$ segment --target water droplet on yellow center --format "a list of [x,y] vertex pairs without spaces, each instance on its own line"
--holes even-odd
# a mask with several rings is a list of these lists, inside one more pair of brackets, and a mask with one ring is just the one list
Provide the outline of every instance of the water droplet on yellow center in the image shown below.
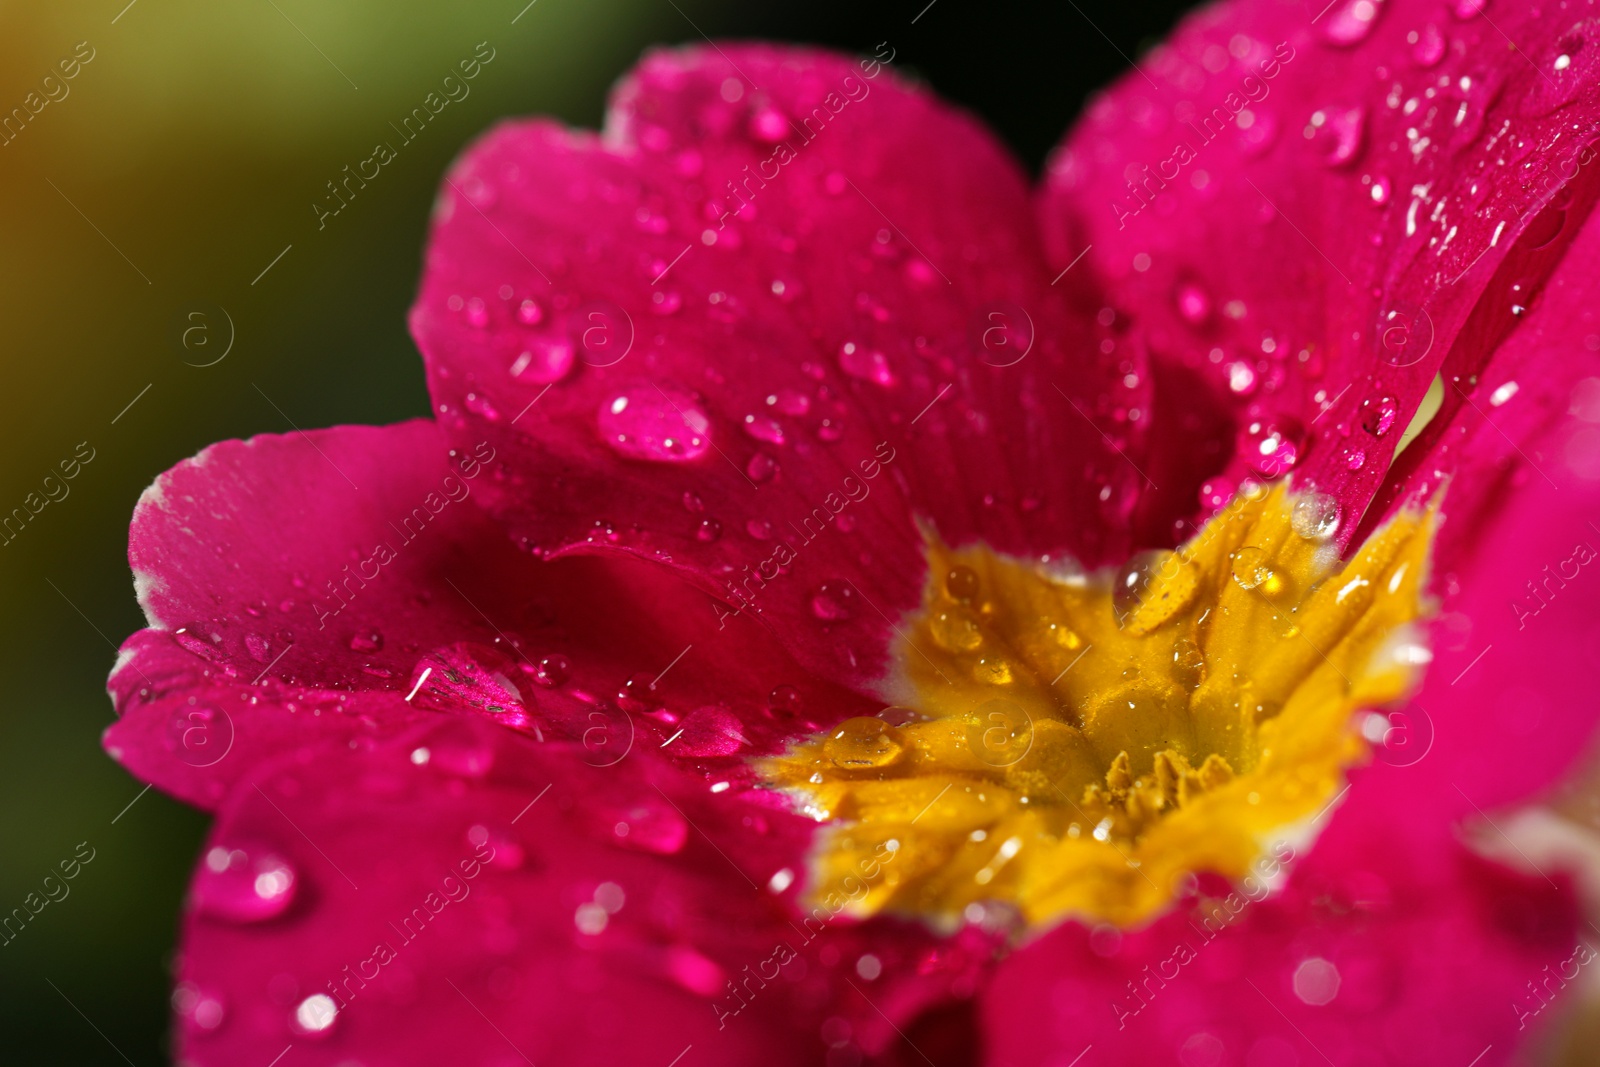
[[818,840],[808,892],[819,901],[836,895],[860,916],[888,910],[954,924],[974,903],[1038,925],[1071,915],[1129,926],[1156,916],[1200,870],[1239,880],[1275,840],[1301,840],[1343,785],[1345,768],[1366,754],[1354,713],[1406,695],[1428,656],[1393,652],[1418,647],[1408,624],[1423,614],[1422,591],[1433,524],[1433,511],[1404,511],[1373,534],[1350,560],[1341,563],[1327,542],[1340,520],[1332,500],[1279,487],[1242,494],[1179,550],[1139,553],[1119,570],[1063,581],[1060,560],[1041,565],[996,554],[980,544],[954,549],[928,537],[929,577],[921,609],[900,631],[893,684],[899,704],[876,718],[851,718],[760,766],[769,783],[796,792],[805,810],[828,822]]

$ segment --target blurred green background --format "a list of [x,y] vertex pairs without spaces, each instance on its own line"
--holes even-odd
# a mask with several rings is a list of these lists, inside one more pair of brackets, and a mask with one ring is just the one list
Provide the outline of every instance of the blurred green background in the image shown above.
[[[503,0],[433,3],[368,0],[92,0],[0,7],[0,113],[21,106],[74,50],[91,58],[0,152],[0,397],[0,515],[19,505],[83,441],[96,457],[0,554],[0,913],[18,905],[83,840],[96,852],[70,889],[0,950],[0,1059],[9,1064],[155,1064],[167,1061],[168,973],[180,900],[206,824],[201,815],[135,783],[102,753],[98,737],[113,716],[103,685],[118,643],[142,624],[125,559],[127,521],[139,493],[159,472],[217,439],[346,422],[385,423],[428,412],[421,365],[405,330],[433,191],[445,166],[466,142],[504,114],[551,113],[575,125],[598,125],[607,89],[649,44],[699,41],[705,35],[814,41],[865,53],[886,39],[897,51],[897,64],[984,116],[1035,171],[1085,99],[1170,27],[1182,3],[978,6],[962,0],[760,6],[690,0]],[[452,104],[321,233],[309,205],[345,164],[354,164],[480,40],[497,50],[463,102]],[[181,348],[176,336],[205,307],[208,347]],[[228,338],[219,308],[231,319],[236,338],[225,360],[205,368]]]

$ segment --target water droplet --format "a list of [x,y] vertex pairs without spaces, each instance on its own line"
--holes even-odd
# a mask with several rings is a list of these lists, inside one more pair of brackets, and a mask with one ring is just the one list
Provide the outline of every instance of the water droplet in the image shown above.
[[781,141],[791,133],[789,118],[778,108],[769,105],[758,109],[751,116],[749,127],[750,135],[755,139],[771,144]]
[[1312,490],[1300,495],[1293,505],[1291,513],[1291,526],[1298,535],[1309,540],[1323,541],[1333,536],[1338,528],[1341,516],[1338,500],[1331,495]]
[[216,1030],[224,1021],[225,1015],[224,1005],[219,997],[202,991],[194,982],[180,982],[174,989],[171,1000],[176,1015],[188,1030],[205,1033]]
[[1255,590],[1269,580],[1273,575],[1264,550],[1256,546],[1245,546],[1233,553],[1231,568],[1232,577],[1239,586],[1246,590]]
[[194,877],[190,892],[190,903],[203,914],[227,921],[243,923],[264,921],[282,914],[294,900],[298,880],[295,870],[286,859],[271,849],[255,843],[218,844],[208,849]]
[[1388,203],[1392,195],[1392,184],[1389,178],[1380,176],[1373,181],[1369,193],[1372,203],[1376,206],[1382,207]]
[[877,717],[853,717],[837,725],[824,743],[824,754],[838,767],[849,769],[862,769],[890,766],[904,754],[904,748],[894,727]]
[[1360,421],[1364,430],[1375,437],[1382,437],[1392,429],[1398,412],[1396,401],[1387,395],[1377,395],[1365,398],[1360,409]]
[[351,650],[359,652],[375,652],[383,649],[384,639],[380,631],[369,628],[358,631],[350,638],[348,643]]
[[1205,656],[1198,644],[1192,637],[1185,636],[1177,639],[1173,647],[1173,669],[1175,678],[1186,687],[1192,688],[1199,683],[1205,663]]
[[1419,31],[1412,31],[1407,38],[1411,45],[1411,54],[1413,62],[1424,69],[1433,67],[1444,57],[1446,50],[1446,40],[1444,34],[1436,24],[1429,23]]
[[1184,607],[1195,591],[1191,566],[1175,552],[1168,550],[1147,550],[1134,554],[1119,570],[1113,582],[1112,597],[1113,614],[1119,626],[1126,625],[1135,611],[1145,606],[1146,596],[1153,595],[1164,598],[1159,611],[1152,600],[1150,608],[1154,613],[1147,626],[1152,629]]
[[1488,0],[1453,0],[1451,7],[1452,12],[1456,18],[1464,21],[1471,20],[1486,10],[1488,6]]
[[856,378],[883,386],[891,385],[894,380],[887,357],[884,353],[854,341],[846,341],[839,349],[839,365],[844,372]]
[[298,1004],[291,1019],[291,1029],[300,1036],[310,1038],[325,1036],[330,1032],[339,1014],[339,1010],[334,1000],[326,994],[318,993],[305,998]]
[[778,445],[785,444],[785,434],[781,423],[769,416],[753,414],[747,414],[744,419],[743,425],[746,433],[754,439]]
[[[681,294],[674,290],[658,290],[651,295],[650,309],[652,313],[664,316],[674,314],[682,308],[682,299]],[[664,261],[661,265],[663,270],[668,266]]]
[[1224,368],[1227,376],[1227,383],[1230,391],[1237,395],[1246,396],[1254,392],[1257,384],[1257,376],[1255,370],[1248,363],[1241,361],[1232,361]]
[[1339,0],[1335,7],[1321,16],[1318,22],[1319,31],[1324,41],[1337,46],[1352,46],[1366,39],[1370,34],[1383,8],[1384,0]]
[[542,658],[534,670],[534,681],[540,685],[549,688],[559,687],[567,681],[571,672],[571,662],[566,656],[556,654]]
[[1031,718],[1019,704],[1004,698],[995,698],[986,702],[967,715],[966,737],[970,751],[979,759],[992,766],[1001,767],[1013,765],[1026,756],[1032,744],[1034,732]]
[[683,735],[667,747],[667,753],[701,758],[728,757],[749,743],[744,736],[744,726],[733,713],[719,707],[699,707],[683,717]]
[[778,473],[779,465],[771,456],[759,452],[752,455],[746,466],[746,473],[750,480],[759,484],[769,481]]
[[674,854],[682,849],[687,840],[689,828],[684,818],[669,804],[658,798],[645,797],[630,805],[602,804],[597,806],[597,813],[610,832],[612,843],[628,849],[656,854]]
[[1366,111],[1360,107],[1335,107],[1318,110],[1312,117],[1313,145],[1325,166],[1337,168],[1353,162],[1359,156],[1364,144]]
[[780,389],[766,397],[765,403],[785,415],[802,416],[809,412],[811,405],[810,398],[805,394],[792,389]]
[[538,302],[530,298],[522,300],[517,311],[518,321],[526,325],[535,325],[541,322],[544,317],[543,309]]
[[693,461],[707,452],[711,445],[709,418],[692,392],[672,383],[659,384],[646,383],[628,387],[602,403],[597,417],[601,438],[616,451],[627,458],[673,462]]
[[575,348],[570,338],[558,335],[542,335],[530,339],[508,369],[511,376],[530,383],[545,384],[561,380],[569,374],[575,364]]
[[1240,450],[1246,463],[1257,473],[1267,478],[1277,478],[1289,472],[1298,460],[1297,434],[1292,427],[1264,421],[1256,421],[1247,425],[1241,442]]
[[800,715],[804,707],[803,697],[797,687],[785,684],[776,686],[768,696],[768,707],[773,713],[789,716],[796,716]]
[[1347,468],[1351,470],[1358,470],[1364,465],[1366,458],[1365,452],[1359,449],[1349,449],[1344,454],[1344,458]]
[[822,582],[813,594],[810,603],[812,613],[817,619],[829,622],[838,622],[847,620],[852,617],[855,597],[855,590],[849,583],[836,580]]
[[936,612],[930,620],[929,628],[936,644],[946,651],[959,652],[972,652],[982,646],[984,638],[976,622],[971,615],[960,609]]
[[774,535],[774,529],[771,522],[763,519],[751,519],[746,522],[745,528],[748,535],[754,539],[761,541],[771,540]]
[[258,662],[265,663],[270,660],[270,644],[267,638],[254,632],[248,632],[245,637],[245,644],[248,654]]
[[722,524],[714,518],[706,518],[699,523],[695,531],[695,538],[702,543],[713,543],[719,539],[722,529]]
[[1210,295],[1205,288],[1195,282],[1190,281],[1179,284],[1175,296],[1177,308],[1181,316],[1188,322],[1194,325],[1200,325],[1206,322],[1211,316],[1213,304]]
[[971,600],[977,595],[980,585],[978,575],[969,567],[958,564],[950,569],[946,577],[946,589],[950,596],[959,600]]

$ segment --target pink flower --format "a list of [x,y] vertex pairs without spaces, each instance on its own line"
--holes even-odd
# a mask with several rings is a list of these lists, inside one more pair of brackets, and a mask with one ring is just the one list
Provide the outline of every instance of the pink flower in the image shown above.
[[[534,120],[497,127],[447,174],[411,328],[425,357],[437,419],[219,443],[157,479],[135,511],[129,553],[149,627],[129,639],[109,683],[119,714],[106,747],[138,776],[216,815],[184,921],[175,1003],[181,1062],[613,1064],[975,1062],[997,1065],[1507,1063],[1586,956],[1568,874],[1484,858],[1505,816],[1561,778],[1592,732],[1596,637],[1590,592],[1600,459],[1595,272],[1596,22],[1565,8],[1338,0],[1326,11],[1260,0],[1207,8],[1091,107],[1037,195],[987,132],[895,74],[892,47],[862,61],[801,49],[735,45],[653,53],[616,91],[602,136]],[[1081,804],[1110,804],[1093,840],[1143,857],[1054,897],[1057,851],[951,821],[950,807],[1013,798],[988,824],[1053,818],[1019,777],[1084,738],[1136,751],[1131,785],[1102,759]],[[1026,733],[1027,755],[973,765],[981,747],[922,720],[958,692],[1023,692],[1030,651],[986,652],[1041,591],[1118,606],[1057,635],[1085,672],[1024,700],[1027,727],[1000,715],[1002,748]],[[1188,655],[1177,627],[1243,635],[1234,700],[1261,752],[1205,764],[1204,722],[1138,749],[1151,663],[1221,679],[1218,639]],[[1332,697],[1327,744],[1300,743],[1259,674],[1289,656]],[[1290,475],[1294,538],[1215,550],[1237,499],[1277,514],[1255,487]],[[1261,771],[1299,742],[1304,795],[1292,819],[1246,833]],[[1415,608],[1360,646],[1370,615],[1316,644],[1345,599]],[[1408,523],[1422,523],[1406,561],[1362,577],[1359,555]],[[1167,773],[1184,806],[1135,817],[1139,793]],[[1295,583],[1336,566],[1329,545],[1353,559],[1348,588]],[[1098,734],[1108,678],[1138,706]],[[915,817],[881,816],[870,797],[899,802],[931,795]],[[1381,659],[1421,688],[1370,688]],[[1236,841],[1260,842],[1247,879],[1232,868]],[[1212,829],[1158,846],[1182,815]],[[939,881],[977,855],[976,877]]]

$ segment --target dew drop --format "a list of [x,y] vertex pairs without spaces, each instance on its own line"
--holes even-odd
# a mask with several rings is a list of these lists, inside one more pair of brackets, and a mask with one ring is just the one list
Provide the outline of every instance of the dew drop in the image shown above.
[[706,706],[690,712],[681,722],[682,733],[666,750],[668,754],[686,755],[698,758],[730,757],[747,743],[740,720],[730,712],[720,707]]
[[930,631],[936,644],[944,650],[954,652],[972,652],[982,646],[984,639],[982,633],[972,616],[960,608],[935,613],[929,623]]
[[1298,460],[1298,448],[1293,431],[1287,427],[1264,421],[1255,421],[1246,427],[1240,447],[1244,459],[1255,472],[1267,478],[1277,478],[1289,472]]
[[571,673],[571,662],[565,655],[554,654],[542,658],[534,669],[534,679],[537,684],[549,688],[559,687],[567,681]]
[[1318,110],[1313,117],[1313,144],[1324,165],[1333,168],[1342,167],[1352,162],[1359,156],[1364,144],[1366,113],[1364,108],[1358,107],[1347,108],[1335,107]]
[[764,453],[758,452],[752,455],[746,466],[746,474],[750,480],[759,484],[769,481],[778,474],[779,464],[772,457]]
[[326,994],[318,993],[305,998],[298,1004],[291,1019],[291,1029],[300,1036],[310,1038],[326,1036],[331,1031],[339,1014],[339,1010],[334,1000]]
[[[1161,578],[1178,579],[1167,583],[1178,589],[1183,587],[1182,575],[1189,566],[1176,553],[1169,550],[1147,550],[1135,554],[1120,568],[1113,582],[1112,603],[1114,616],[1119,626],[1125,625],[1133,613],[1143,605],[1146,596]],[[1185,606],[1182,602],[1170,605],[1173,613]],[[1193,584],[1187,582],[1192,596]]]
[[1434,67],[1444,57],[1446,49],[1446,41],[1443,33],[1436,24],[1429,23],[1420,30],[1408,34],[1408,40],[1411,44],[1411,56],[1414,63],[1424,69]]
[[1197,326],[1206,322],[1211,316],[1213,304],[1209,293],[1196,282],[1185,282],[1178,287],[1175,297],[1179,313],[1188,322]]
[[1488,6],[1488,0],[1452,0],[1451,9],[1455,17],[1463,21],[1471,20],[1486,10]]
[[627,458],[669,462],[682,462],[698,459],[711,447],[710,420],[692,392],[672,383],[658,384],[647,383],[628,387],[602,403],[598,413],[598,426],[601,438],[617,452]]
[[1360,421],[1364,430],[1375,437],[1382,437],[1392,430],[1398,411],[1396,400],[1386,395],[1375,395],[1364,400],[1360,409]]
[[555,382],[565,378],[571,371],[575,363],[575,348],[569,337],[551,335],[531,338],[509,368],[510,375],[523,381],[540,384]]
[[792,685],[782,684],[773,688],[768,696],[767,705],[769,710],[776,715],[799,716],[804,708],[804,700],[798,688]]
[[853,717],[839,724],[828,737],[824,745],[824,754],[838,767],[849,769],[863,769],[885,767],[895,763],[905,752],[896,729],[881,718],[869,717]]
[[384,638],[379,630],[368,628],[356,632],[349,640],[348,644],[352,651],[361,652],[375,652],[381,650],[384,644]]
[[713,543],[721,537],[722,524],[714,518],[706,518],[699,523],[695,530],[696,540],[702,543]]
[[1245,546],[1233,553],[1231,571],[1234,581],[1244,590],[1255,590],[1269,580],[1274,575],[1268,564],[1265,551],[1258,546]]
[[773,144],[782,140],[790,133],[790,123],[788,117],[780,110],[770,105],[757,109],[752,115],[748,126],[751,137],[766,143]]
[[1310,490],[1298,497],[1291,510],[1291,526],[1298,535],[1308,540],[1325,541],[1337,532],[1341,516],[1338,501],[1332,495]]
[[678,853],[686,843],[689,828],[685,820],[673,807],[661,800],[647,797],[632,805],[597,805],[597,811],[604,825],[610,828],[612,843],[631,850],[664,855]]
[[785,435],[782,425],[775,419],[765,415],[747,414],[743,421],[745,433],[754,439],[778,445],[785,444]]
[[838,622],[847,620],[853,616],[855,589],[846,582],[831,580],[822,582],[813,594],[810,603],[812,613],[818,619],[827,622]]
[[971,568],[964,565],[956,565],[950,569],[946,577],[946,589],[950,596],[959,600],[970,600],[977,595],[980,585],[978,575]]
[[1378,177],[1373,182],[1370,188],[1369,193],[1372,203],[1379,207],[1385,206],[1390,201],[1392,194],[1392,183],[1388,177]]
[[545,316],[543,310],[538,302],[530,298],[522,301],[519,306],[517,312],[518,321],[526,325],[535,325],[541,322]]
[[883,386],[891,385],[894,380],[886,354],[854,341],[847,341],[839,348],[839,363],[842,370],[853,377]]
[[1335,6],[1320,17],[1318,21],[1319,32],[1325,41],[1336,46],[1352,46],[1360,43],[1369,36],[1382,10],[1384,0],[1338,0]]
[[230,844],[218,843],[208,849],[195,875],[190,894],[190,904],[203,914],[230,922],[247,923],[264,921],[282,914],[294,900],[298,882],[297,874],[289,862],[270,848],[252,843]]

